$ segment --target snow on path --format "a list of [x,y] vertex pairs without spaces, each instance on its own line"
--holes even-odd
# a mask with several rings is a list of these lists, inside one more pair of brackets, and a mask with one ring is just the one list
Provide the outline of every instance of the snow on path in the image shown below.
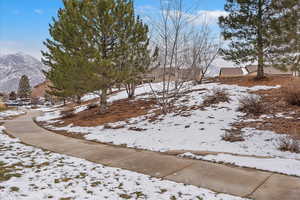
[[14,200],[51,199],[64,199],[80,200],[109,199],[113,200],[124,199],[145,199],[149,200],[166,199],[175,199],[188,200],[192,199],[215,200],[243,200],[244,198],[235,197],[230,195],[222,194],[218,194],[208,190],[189,185],[187,185],[150,177],[145,175],[115,168],[107,167],[81,159],[49,152],[21,144],[18,139],[13,139],[2,133],[3,127],[0,127],[0,168],[10,169],[12,177],[8,180],[0,182],[0,199]]

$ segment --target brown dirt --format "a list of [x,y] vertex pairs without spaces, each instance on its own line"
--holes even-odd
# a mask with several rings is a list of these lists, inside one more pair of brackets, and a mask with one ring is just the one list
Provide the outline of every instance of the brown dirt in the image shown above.
[[279,85],[285,85],[289,83],[293,80],[299,80],[299,77],[281,76],[269,76],[262,80],[255,80],[254,77],[250,76],[245,76],[247,77],[238,77],[226,78],[222,78],[218,81],[224,84],[235,85],[250,87],[258,85],[274,86]]
[[98,108],[95,108],[88,110],[83,111],[77,114],[70,118],[64,119],[64,124],[56,124],[60,126],[64,126],[72,123],[76,126],[96,126],[103,125],[107,123],[112,123],[120,121],[127,121],[128,119],[136,117],[147,114],[153,107],[156,104],[154,100],[136,100],[125,99],[119,100],[114,102],[110,105],[106,114],[98,114]]
[[[285,101],[284,96],[285,87],[295,81],[297,82],[300,81],[298,77],[270,77],[266,80],[256,82],[252,79],[247,78],[238,80],[237,84],[244,86],[267,85],[271,86],[274,85],[281,85],[282,87],[278,89],[271,89],[271,90],[252,92],[261,96],[264,104],[266,105],[265,114],[272,116],[272,118],[264,118],[263,121],[251,122],[244,122],[235,124],[236,128],[250,127],[255,128],[261,130],[270,130],[282,134],[287,134],[291,135],[294,139],[300,139],[300,106],[296,106],[290,105]],[[275,115],[280,113],[289,118],[277,117]],[[249,116],[250,120],[254,116]],[[226,80],[230,82],[233,80]]]

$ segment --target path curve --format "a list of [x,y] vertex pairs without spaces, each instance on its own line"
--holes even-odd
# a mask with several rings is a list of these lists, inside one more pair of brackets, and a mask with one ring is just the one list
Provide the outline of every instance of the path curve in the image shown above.
[[300,178],[256,170],[229,166],[198,160],[192,160],[159,153],[112,146],[68,137],[51,132],[40,127],[34,123],[33,118],[40,115],[39,111],[28,110],[27,114],[5,122],[4,123],[7,133],[20,139],[23,143],[51,151],[84,159],[107,166],[121,168],[172,181],[193,185],[212,190],[217,192],[252,198],[258,200],[299,200],[300,196]]

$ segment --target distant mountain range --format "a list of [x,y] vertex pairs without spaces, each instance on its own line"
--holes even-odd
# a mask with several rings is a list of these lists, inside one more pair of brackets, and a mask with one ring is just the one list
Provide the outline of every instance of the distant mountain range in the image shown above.
[[22,75],[27,75],[30,81],[31,88],[38,84],[44,81],[45,79],[44,74],[43,76],[42,70],[45,70],[46,68],[40,61],[33,57],[32,56],[21,53],[15,53],[17,54],[1,55],[0,56],[0,92],[7,92],[16,91],[18,87],[19,81]]

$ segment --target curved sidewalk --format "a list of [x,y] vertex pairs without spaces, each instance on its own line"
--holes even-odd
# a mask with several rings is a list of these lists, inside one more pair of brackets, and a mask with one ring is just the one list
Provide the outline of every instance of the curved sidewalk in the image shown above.
[[33,122],[32,118],[38,116],[40,112],[34,111],[28,111],[28,113],[13,120],[5,121],[4,125],[9,134],[20,139],[24,143],[55,152],[85,159],[90,161],[108,166],[125,169],[177,182],[189,184],[212,190],[217,192],[230,194],[238,196],[252,198],[258,200],[300,200],[300,178],[256,170],[229,166],[202,161],[186,159],[154,152],[144,151],[125,148],[106,145],[68,137],[53,133],[38,126]]

